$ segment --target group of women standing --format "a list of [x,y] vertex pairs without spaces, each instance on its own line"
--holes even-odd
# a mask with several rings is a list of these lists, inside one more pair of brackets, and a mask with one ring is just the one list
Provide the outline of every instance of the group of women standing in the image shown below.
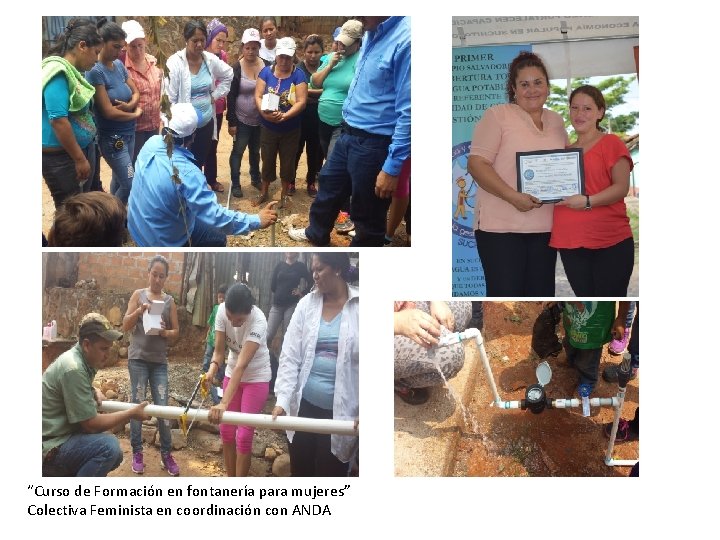
[[[325,252],[312,255],[311,271],[314,288],[298,301],[284,339],[274,391],[277,399],[272,416],[287,415],[315,418],[357,421],[359,413],[358,385],[359,347],[359,289],[350,283],[357,280],[346,252]],[[247,476],[250,469],[254,428],[221,423],[224,411],[261,413],[270,391],[271,367],[267,342],[268,322],[248,287],[241,282],[228,287],[215,315],[215,347],[205,380],[212,381],[218,374],[219,365],[225,364],[222,400],[210,409],[209,420],[219,425],[227,476]],[[172,296],[163,289],[171,268],[168,260],[158,254],[148,262],[147,286],[132,292],[122,325],[123,331],[131,332],[128,361],[132,402],[139,403],[144,400],[149,386],[154,404],[164,406],[168,401],[168,343],[179,335],[177,307]],[[291,472],[293,476],[343,476],[357,470],[358,437],[287,432],[290,443]],[[180,468],[171,453],[170,421],[160,419],[158,423],[161,449],[161,467],[174,476],[180,475]],[[131,421],[132,471],[137,474],[145,473],[141,421]],[[157,334],[145,334],[143,315],[154,301],[163,303],[161,328]],[[229,352],[228,362],[224,362],[226,348]]]
[[[230,161],[232,192],[235,197],[242,196],[239,179],[240,163],[245,149],[249,148],[251,182],[261,193],[252,203],[257,204],[267,199],[269,184],[276,179],[275,163],[279,155],[283,196],[294,191],[295,172],[302,146],[307,142],[310,166],[308,177],[309,192],[315,194],[314,179],[322,162],[316,137],[301,134],[301,116],[308,96],[306,75],[295,64],[295,41],[291,38],[277,38],[277,26],[273,16],[262,19],[261,32],[250,27],[242,33],[242,56],[233,68],[228,65],[225,47],[229,34],[227,27],[215,18],[207,26],[199,20],[187,21],[183,31],[186,46],[167,60],[168,75],[165,91],[171,103],[192,103],[200,119],[191,150],[198,166],[203,169],[209,186],[216,191],[225,191],[217,179],[217,143],[226,109],[229,134],[234,137]],[[84,19],[72,19],[43,64],[43,176],[58,207],[68,196],[93,189],[103,189],[99,182],[91,187],[91,180],[99,175],[95,154],[96,146],[112,170],[111,192],[126,205],[132,185],[135,159],[145,141],[159,131],[162,75],[155,58],[146,52],[145,31],[137,21],[131,20],[119,25],[101,18],[97,23]],[[276,110],[261,110],[262,96],[269,93],[280,97]],[[308,56],[303,64],[305,72],[312,73],[319,63]],[[311,46],[309,55],[323,51],[320,39]],[[319,91],[314,91],[312,100],[316,108]],[[263,168],[260,172],[260,152],[263,156]]]
[[[584,85],[575,89],[570,98],[570,119],[578,138],[570,145],[562,117],[544,107],[550,91],[548,73],[541,59],[532,52],[521,52],[510,65],[507,87],[508,103],[490,107],[475,127],[467,169],[481,188],[477,192],[475,223],[476,244],[485,275],[488,296],[514,297],[519,296],[553,297],[555,293],[555,263],[559,251],[570,284],[577,296],[590,297],[601,296],[626,297],[634,261],[634,244],[624,201],[629,188],[629,176],[633,166],[628,150],[617,136],[605,133],[598,127],[605,114],[606,106],[602,93],[595,87]],[[544,203],[534,196],[517,190],[516,153],[560,149],[567,147],[582,148],[584,158],[585,192],[568,197],[554,205]]]

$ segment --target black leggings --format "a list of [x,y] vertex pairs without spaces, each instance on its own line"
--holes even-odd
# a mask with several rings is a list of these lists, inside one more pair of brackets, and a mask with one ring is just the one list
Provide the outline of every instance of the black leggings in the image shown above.
[[577,248],[573,249],[559,249],[560,254],[567,278],[574,292],[577,297],[610,297],[617,298],[626,297],[629,282],[632,274],[634,262],[634,242],[632,236],[610,247],[598,249]]
[[[289,447],[291,463],[291,477],[335,477],[348,475],[348,464],[342,462],[330,451],[331,435],[320,434],[296,431]],[[298,413],[299,417],[327,419],[332,419],[334,412],[316,406],[302,399]]]
[[550,233],[496,233],[476,230],[475,235],[477,248],[484,272],[486,285],[486,297],[523,297],[527,296],[548,297],[555,297],[555,267],[557,256],[555,249],[549,246]]

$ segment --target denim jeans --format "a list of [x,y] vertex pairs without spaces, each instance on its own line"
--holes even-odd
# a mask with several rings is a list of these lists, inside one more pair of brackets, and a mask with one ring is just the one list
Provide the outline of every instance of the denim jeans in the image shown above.
[[79,433],[72,436],[58,448],[58,452],[52,460],[43,464],[43,475],[50,476],[105,477],[111,471],[117,468],[123,462],[123,454],[118,441],[114,435],[105,433],[93,434]]
[[260,134],[261,130],[260,126],[251,126],[238,121],[236,134],[233,141],[232,149],[229,160],[231,182],[233,187],[240,187],[240,171],[242,158],[246,148],[248,148],[249,154],[249,167],[251,183],[259,184],[261,180],[260,169]]
[[[267,320],[268,324],[267,329],[267,344],[268,348],[271,352],[270,356],[271,368],[271,374],[270,389],[274,392],[274,385],[276,378],[279,364],[278,363],[279,354],[275,355],[272,351],[271,345],[279,328],[282,324],[282,335],[283,339],[297,304],[285,307],[272,305]],[[281,338],[280,350],[282,350],[282,340]]]
[[306,155],[307,170],[306,183],[309,185],[314,184],[323,162],[323,152],[320,145],[318,108],[317,104],[307,106],[302,114],[301,121],[301,135],[295,161],[297,170],[300,158],[305,149]]
[[226,247],[227,243],[227,238],[226,234],[216,228],[209,226],[198,220],[196,220],[191,236],[191,243],[192,247]]
[[341,126],[335,126],[327,124],[320,120],[319,125],[318,133],[320,145],[325,159],[328,159],[342,131]]
[[[123,204],[127,204],[134,176],[134,168],[132,158],[134,150],[135,132],[130,133],[114,134],[99,133],[99,144],[102,155],[112,170],[112,178],[110,186],[110,192],[118,198]],[[122,148],[118,149],[119,141],[123,143]]]
[[[128,363],[131,391],[131,402],[140,403],[145,400],[148,385],[149,385],[154,405],[166,406],[168,402],[168,367],[166,363],[147,362],[142,360],[130,359]],[[158,425],[160,434],[161,452],[168,453],[171,449],[171,442],[170,421],[166,419],[158,419]],[[138,420],[130,420],[132,453],[142,452],[142,422]]]
[[217,139],[214,141],[211,137],[208,148],[203,170],[207,182],[210,184],[217,182],[217,149],[219,141],[223,119],[223,114],[216,114],[217,134]]
[[76,174],[75,163],[68,153],[64,152],[42,154],[42,175],[54,201],[55,207],[58,208],[68,196],[90,191],[91,180],[94,176],[95,162],[95,143],[92,142],[82,150],[90,165],[91,169],[87,180],[78,183]]
[[342,133],[318,177],[319,191],[310,209],[310,224],[305,231],[308,238],[313,244],[320,246],[328,245],[338,212],[346,198],[351,195],[350,215],[355,225],[356,234],[351,243],[352,247],[367,246],[384,246],[387,213],[392,198],[383,199],[375,196],[375,185],[377,177],[387,156],[390,139],[358,136]]
[[563,343],[569,364],[577,369],[579,376],[579,385],[586,384],[594,389],[598,380],[598,374],[602,352],[602,348],[592,349],[582,349],[576,348],[570,344],[567,338],[564,338]]

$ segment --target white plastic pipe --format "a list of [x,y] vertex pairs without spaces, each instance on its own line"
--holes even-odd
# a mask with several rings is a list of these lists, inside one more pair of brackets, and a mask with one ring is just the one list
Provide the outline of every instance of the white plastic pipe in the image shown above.
[[639,460],[620,460],[610,459],[612,460],[607,460],[605,461],[606,465],[611,466],[629,466],[631,467],[638,463]]
[[521,408],[521,401],[496,401],[491,403],[491,406],[503,409],[517,409]]
[[[574,398],[561,398],[559,399],[553,399],[552,404],[553,408],[570,408],[581,407],[582,403],[580,399]],[[617,407],[619,401],[617,397],[611,397],[607,398],[590,398],[590,406],[597,407],[602,406]]]
[[[263,414],[254,414],[226,411],[222,417],[222,423],[236,425],[242,425],[262,428],[309,432],[323,434],[331,434],[355,436],[359,435],[359,430],[354,428],[354,421],[316,419],[290,416],[278,416],[274,421],[271,415]],[[178,419],[185,411],[183,407],[163,406],[149,404],[144,408],[145,415],[165,419]],[[124,411],[136,406],[136,404],[116,401],[103,401],[99,410],[106,412]],[[190,408],[187,413],[189,418],[201,421],[208,421],[208,410]]]

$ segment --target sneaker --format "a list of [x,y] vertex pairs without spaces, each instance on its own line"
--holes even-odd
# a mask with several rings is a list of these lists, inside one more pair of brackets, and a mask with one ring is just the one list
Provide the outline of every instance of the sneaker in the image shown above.
[[136,474],[144,474],[144,469],[143,454],[144,453],[140,452],[133,453],[132,468],[132,472]]
[[350,218],[349,214],[346,212],[340,211],[337,218],[334,226],[336,231],[341,234],[346,234],[354,229],[354,224]]
[[161,468],[165,470],[172,476],[177,476],[181,473],[179,467],[170,453],[164,454],[161,453]]
[[309,242],[309,241],[305,233],[306,228],[290,228],[288,232],[291,239],[298,241]]
[[311,198],[315,198],[317,195],[317,189],[314,184],[308,184],[307,189],[307,193]]
[[[614,383],[618,382],[619,365],[612,365],[607,367],[603,371],[602,376],[605,381],[610,383]],[[632,368],[631,375],[629,380],[634,380],[637,376],[637,368]]]
[[630,330],[627,327],[624,331],[623,337],[621,340],[613,339],[610,343],[608,347],[608,352],[612,355],[617,356],[623,354],[627,347],[629,339]]
[[295,183],[290,183],[288,189],[288,195],[294,195],[296,192],[296,188]]
[[243,194],[242,190],[240,186],[233,186],[231,189],[231,193],[233,197],[238,198],[242,198]]
[[[638,433],[631,429],[630,422],[620,417],[617,430],[615,442],[621,443],[622,442],[631,442],[639,439]],[[604,424],[603,429],[604,433],[607,438],[610,438],[612,427],[612,422]]]
[[430,396],[428,388],[408,388],[404,389],[395,389],[395,394],[408,404],[417,405],[427,402]]

